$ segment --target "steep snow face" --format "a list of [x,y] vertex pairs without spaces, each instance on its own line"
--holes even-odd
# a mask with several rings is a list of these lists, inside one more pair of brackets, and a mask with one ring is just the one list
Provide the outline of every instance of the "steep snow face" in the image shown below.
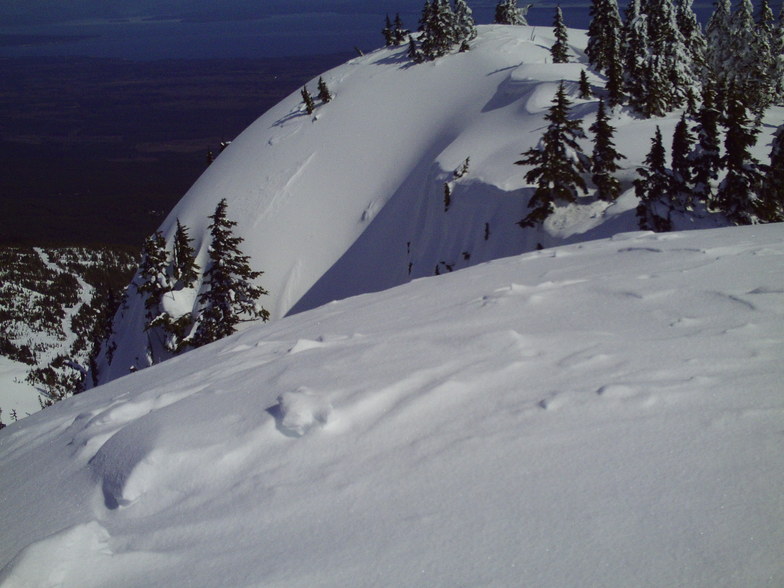
[[[525,215],[532,190],[524,184],[525,169],[513,164],[522,152],[538,143],[544,128],[543,118],[561,79],[575,103],[572,115],[583,119],[586,130],[593,120],[597,101],[576,99],[579,71],[587,66],[582,50],[586,41],[585,31],[569,30],[573,63],[552,64],[549,49],[554,40],[550,30],[532,27],[482,26],[471,50],[414,66],[406,56],[407,47],[381,49],[322,74],[334,98],[308,115],[297,92],[260,117],[224,151],[176,206],[161,227],[171,242],[177,219],[191,228],[202,268],[207,258],[209,216],[220,199],[227,198],[229,217],[239,222],[236,229],[255,268],[265,272],[259,281],[270,293],[261,300],[274,319],[352,295],[384,289],[420,278],[539,248],[603,237],[636,228],[634,196],[629,191],[613,206],[587,197],[584,202],[560,209],[541,229],[522,229],[515,224]],[[147,365],[141,301],[132,299],[127,310],[117,318],[114,360],[98,365],[102,383]],[[644,157],[657,124],[668,138],[680,114],[650,122],[619,110],[611,121],[618,129],[617,148],[628,157],[620,174],[624,189],[629,188],[635,170]],[[603,87],[603,80],[588,74],[596,89]],[[461,178],[454,175],[468,160],[468,171]],[[769,141],[759,138],[763,158]],[[307,85],[315,96],[317,79]],[[583,147],[589,154],[592,146],[587,139]]]
[[782,432],[784,364],[784,224],[664,234],[624,233],[610,239],[529,253],[331,304],[244,332],[67,400],[0,431],[0,585],[5,587],[278,586],[627,586],[784,586],[781,547],[784,524]]

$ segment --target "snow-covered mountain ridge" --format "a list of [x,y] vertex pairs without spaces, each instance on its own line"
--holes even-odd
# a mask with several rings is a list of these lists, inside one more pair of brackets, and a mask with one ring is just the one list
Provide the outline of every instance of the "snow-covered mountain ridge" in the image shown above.
[[[260,117],[223,152],[174,209],[160,228],[170,242],[178,219],[190,228],[202,268],[207,258],[209,217],[222,197],[227,199],[229,216],[238,221],[237,232],[245,239],[243,250],[250,255],[254,268],[265,272],[259,281],[270,293],[261,300],[274,319],[360,293],[381,290],[416,279],[535,249],[607,236],[637,228],[633,210],[638,202],[628,187],[643,159],[657,124],[668,139],[680,113],[647,121],[623,109],[613,116],[618,148],[627,158],[619,175],[627,192],[611,205],[588,196],[582,202],[559,209],[540,230],[522,229],[515,224],[524,216],[533,189],[525,184],[523,168],[513,165],[522,152],[538,143],[545,125],[543,118],[562,79],[575,103],[573,115],[584,119],[584,129],[593,121],[598,99],[576,99],[579,71],[588,69],[582,50],[586,43],[585,31],[569,30],[573,63],[551,64],[552,31],[543,28],[484,25],[469,52],[452,54],[431,62],[413,65],[403,47],[380,49],[322,74],[335,98],[308,115],[297,92]],[[98,366],[103,383],[149,364],[142,303],[138,299],[116,322],[115,352],[112,363]],[[768,156],[770,135],[759,137],[755,153],[763,160]],[[769,134],[783,118],[780,107],[769,110]],[[677,229],[711,225],[690,220],[675,224]],[[458,179],[454,172],[469,160],[468,173]],[[597,91],[605,81],[588,74]],[[447,183],[451,192],[448,210],[443,199]],[[315,91],[316,78],[308,86]]]
[[779,586],[784,580],[780,549],[784,524],[784,455],[781,451],[784,367],[784,224],[659,234],[638,232],[516,256],[335,303],[248,330],[59,403],[0,431],[0,518],[0,583],[3,587],[270,586],[622,586]]

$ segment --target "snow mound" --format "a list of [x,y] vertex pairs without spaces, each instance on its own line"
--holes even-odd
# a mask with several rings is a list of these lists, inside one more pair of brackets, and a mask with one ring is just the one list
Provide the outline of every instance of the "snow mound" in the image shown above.
[[639,586],[784,586],[780,547],[784,516],[784,454],[780,451],[784,397],[784,224],[664,234],[638,232],[516,256],[331,304],[244,332],[67,400],[0,431],[0,520],[0,576],[3,587],[274,586],[622,586],[632,578]]
[[280,428],[284,433],[295,436],[301,436],[307,434],[314,428],[326,425],[332,413],[332,406],[327,399],[306,388],[300,388],[299,390],[285,393],[279,396],[276,410]]

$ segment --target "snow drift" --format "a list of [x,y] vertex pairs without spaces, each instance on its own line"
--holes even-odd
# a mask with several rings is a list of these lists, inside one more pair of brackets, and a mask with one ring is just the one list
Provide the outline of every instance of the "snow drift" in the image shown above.
[[0,584],[4,587],[296,586],[782,586],[781,548],[784,523],[784,455],[781,451],[784,366],[784,224],[664,234],[634,233],[517,256],[331,304],[246,331],[57,404],[0,431],[0,518]]

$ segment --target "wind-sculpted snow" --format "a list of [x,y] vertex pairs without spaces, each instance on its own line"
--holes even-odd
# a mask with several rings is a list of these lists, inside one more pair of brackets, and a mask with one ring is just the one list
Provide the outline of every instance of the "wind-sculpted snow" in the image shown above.
[[784,224],[663,234],[639,232],[512,257],[331,304],[239,334],[57,404],[0,432],[0,585],[5,587],[278,586],[651,586],[782,586],[781,545],[784,516],[784,454],[780,451],[784,404]]

